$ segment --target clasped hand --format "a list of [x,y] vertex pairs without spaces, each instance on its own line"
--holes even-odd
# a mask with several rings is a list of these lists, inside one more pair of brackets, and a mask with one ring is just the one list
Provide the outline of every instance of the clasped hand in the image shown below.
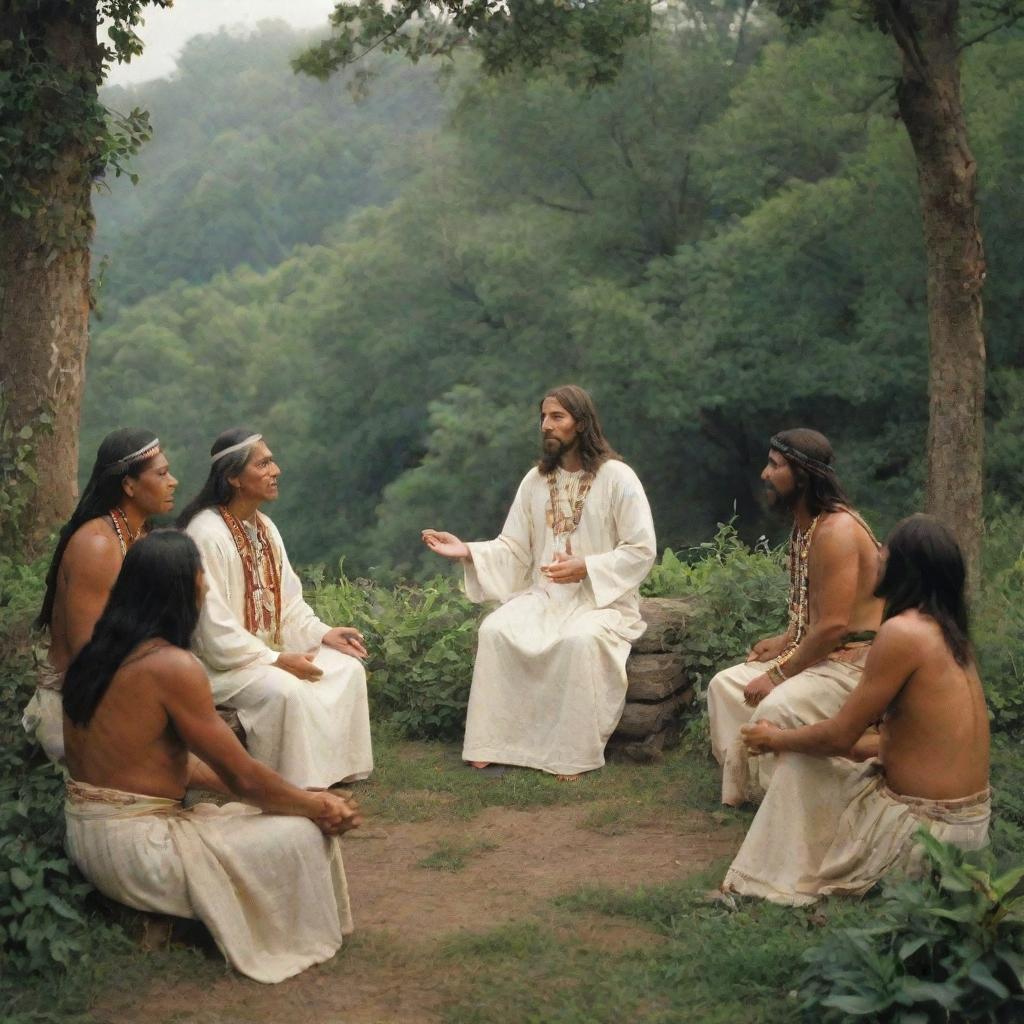
[[767,673],[762,673],[753,679],[744,689],[744,703],[752,707],[756,706],[771,693],[775,685]]
[[750,754],[757,755],[768,753],[772,753],[771,742],[773,735],[782,731],[780,727],[764,720],[741,726],[740,730],[742,738]]
[[578,583],[587,577],[587,568],[585,559],[559,551],[554,553],[553,561],[540,567],[540,571],[551,581],[559,584]]
[[326,836],[338,835],[358,827],[364,822],[357,801],[352,798],[345,799],[328,791],[320,792],[321,810],[311,819]]

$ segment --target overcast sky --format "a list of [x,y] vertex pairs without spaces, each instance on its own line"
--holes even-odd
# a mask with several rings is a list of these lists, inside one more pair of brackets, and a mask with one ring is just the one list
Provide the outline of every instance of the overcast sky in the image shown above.
[[137,30],[146,45],[144,53],[127,65],[114,65],[107,80],[110,84],[128,84],[166,76],[174,70],[176,57],[186,41],[194,35],[215,32],[222,27],[250,27],[265,19],[272,18],[283,20],[297,27],[327,26],[327,16],[334,6],[334,0],[174,0],[174,7],[166,9],[148,7],[144,9],[145,24]]

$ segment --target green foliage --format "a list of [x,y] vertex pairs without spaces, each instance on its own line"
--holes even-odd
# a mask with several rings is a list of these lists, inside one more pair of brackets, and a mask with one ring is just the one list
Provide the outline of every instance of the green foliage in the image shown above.
[[40,652],[34,646],[27,625],[41,602],[45,564],[20,565],[0,555],[0,827],[0,978],[0,998],[7,997],[6,979],[50,972],[56,963],[66,968],[88,956],[99,939],[110,935],[111,928],[90,919],[84,901],[90,890],[64,852],[63,777],[28,737],[21,724],[22,710],[34,691]]
[[714,539],[690,549],[688,562],[667,549],[642,589],[647,597],[696,597],[697,614],[687,623],[684,652],[695,684],[703,687],[718,670],[744,658],[752,645],[762,638],[785,631],[788,594],[788,574],[784,548],[771,548],[763,538],[751,549],[739,538],[734,519],[727,523],[720,523]]
[[471,680],[479,609],[467,600],[451,580],[439,576],[421,585],[400,583],[390,590],[365,581],[349,581],[343,577],[338,583],[325,583],[320,575],[311,600],[324,621],[359,626],[370,654],[367,664],[369,693],[373,718],[390,723],[408,738],[451,739],[461,736]]
[[0,550],[17,551],[19,547],[27,513],[31,507],[37,476],[32,439],[39,432],[52,429],[52,417],[44,412],[16,431],[7,415],[1,392],[0,394]]
[[929,1024],[950,1021],[1014,1022],[1024,1011],[1024,866],[994,875],[991,855],[971,856],[937,840],[923,830],[917,834],[928,858],[925,878],[889,886],[874,924],[867,927],[841,930],[804,956],[808,966],[803,978],[804,1009],[809,1021],[834,1024],[857,1019],[896,1024]]

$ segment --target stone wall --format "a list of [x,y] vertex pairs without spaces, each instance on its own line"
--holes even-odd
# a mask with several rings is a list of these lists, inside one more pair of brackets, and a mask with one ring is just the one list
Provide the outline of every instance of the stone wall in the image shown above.
[[686,599],[652,598],[641,601],[641,615],[648,625],[644,635],[635,642],[626,666],[628,685],[625,709],[619,724],[608,745],[607,753],[611,758],[639,761],[657,761],[662,752],[679,742],[683,712],[695,694],[688,677],[681,647],[687,624],[693,613],[693,602]]

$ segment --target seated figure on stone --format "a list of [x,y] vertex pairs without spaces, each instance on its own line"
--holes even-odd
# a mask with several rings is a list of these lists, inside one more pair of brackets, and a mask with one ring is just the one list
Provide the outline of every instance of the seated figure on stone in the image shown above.
[[835,714],[860,680],[868,651],[881,619],[882,602],[874,596],[878,542],[860,515],[851,507],[836,477],[832,447],[822,433],[799,427],[776,435],[770,440],[767,464],[761,474],[769,507],[793,520],[789,546],[789,624],[784,634],[759,641],[749,653],[745,663],[720,671],[710,682],[707,696],[713,754],[723,769],[721,800],[730,806],[761,799],[769,781],[774,758],[750,758],[740,736],[740,727],[753,719],[790,727],[821,721]]
[[221,434],[212,445],[210,473],[198,496],[183,511],[177,522],[194,539],[201,553],[209,589],[194,640],[194,651],[208,672],[216,706],[235,708],[250,753],[297,786],[328,786],[367,778],[373,767],[365,670],[360,662],[367,654],[358,628],[324,624],[305,600],[300,580],[289,562],[280,533],[260,508],[278,497],[279,468],[262,435],[245,429],[231,429]]
[[[199,615],[205,586],[199,553],[191,539],[180,531],[158,530],[131,548],[91,639],[68,669],[63,698],[68,775],[65,810],[68,852],[86,877],[106,896],[139,910],[202,920],[229,961],[241,972],[262,982],[278,982],[333,956],[353,926],[338,834],[359,824],[357,805],[331,792],[298,790],[248,754],[215,711],[206,674],[188,649]],[[187,786],[218,791],[245,801],[220,807],[204,802],[186,811],[181,803]]]
[[171,474],[158,439],[150,430],[120,429],[109,434],[100,444],[92,472],[70,520],[62,527],[46,578],[46,591],[36,625],[50,631],[49,653],[35,694],[25,709],[23,723],[28,732],[35,735],[52,761],[63,761],[63,736],[60,692],[64,671],[90,638],[129,548],[146,531],[150,517],[172,511],[176,480]]
[[[914,837],[922,826],[936,838],[971,851],[986,845],[990,815],[988,715],[968,636],[964,562],[953,534],[936,519],[918,514],[897,525],[881,552],[877,593],[885,602],[884,620],[868,656],[862,679],[838,712],[822,722],[783,730],[767,720],[743,727],[744,740],[753,755],[779,755],[765,799],[723,883],[724,890],[798,906],[832,894],[863,894],[887,873],[919,873],[923,850]],[[869,726],[880,721],[879,732],[867,732]]]
[[466,544],[450,533],[423,530],[423,540],[434,553],[463,562],[467,595],[473,600],[503,602],[481,624],[467,717],[463,758],[481,769],[492,762],[529,767],[570,778],[604,765],[604,748],[623,711],[627,685],[625,665],[632,643],[646,628],[639,614],[639,587],[652,566],[656,552],[653,522],[642,484],[604,437],[593,401],[584,389],[570,384],[550,391],[540,404],[541,460],[522,480],[500,536],[492,541]]

